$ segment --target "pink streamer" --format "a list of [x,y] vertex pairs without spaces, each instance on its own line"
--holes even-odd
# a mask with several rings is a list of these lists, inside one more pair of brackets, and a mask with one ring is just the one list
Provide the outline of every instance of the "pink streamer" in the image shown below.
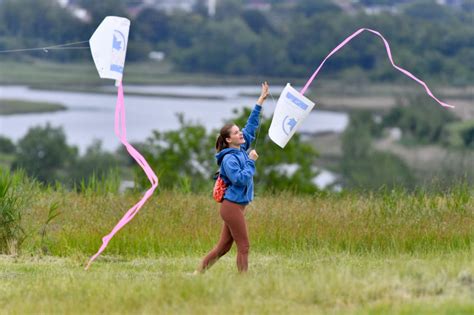
[[122,82],[119,83],[115,115],[115,133],[126,148],[129,153],[142,168],[146,174],[152,185],[146,192],[140,201],[127,211],[127,212],[112,230],[110,233],[102,238],[102,245],[98,251],[89,261],[85,269],[87,270],[91,264],[106,248],[109,242],[117,232],[129,222],[130,222],[140,209],[151,196],[158,185],[158,178],[142,155],[131,145],[128,142],[126,138],[126,126],[124,98]]
[[365,28],[361,28],[354,33],[348,37],[342,42],[334,49],[330,53],[322,62],[316,70],[300,92],[303,96],[309,86],[315,78],[326,61],[331,56],[344,46],[351,40],[358,35],[364,31],[368,31],[380,37],[383,41],[390,61],[393,67],[406,75],[417,82],[424,87],[428,95],[431,97],[441,105],[445,107],[454,108],[454,106],[448,104],[441,101],[435,97],[425,82],[419,79],[408,71],[396,65],[393,60],[391,52],[390,47],[386,39],[378,32],[374,30]]

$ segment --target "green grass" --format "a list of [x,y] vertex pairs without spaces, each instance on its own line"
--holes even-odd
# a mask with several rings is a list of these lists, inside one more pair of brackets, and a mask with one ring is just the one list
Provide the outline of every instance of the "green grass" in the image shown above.
[[[289,193],[276,196],[259,196],[249,208],[247,216],[253,249],[262,252],[290,253],[296,250],[325,250],[358,254],[383,253],[389,254],[404,253],[433,253],[469,249],[472,241],[474,220],[472,191],[467,188],[458,188],[449,193],[441,194],[390,192],[375,194],[366,193],[341,195],[299,196]],[[112,242],[107,250],[108,254],[136,257],[206,251],[213,245],[219,232],[221,220],[218,214],[218,205],[207,195],[197,195],[174,192],[161,192],[153,197],[144,207],[139,214]],[[29,231],[39,230],[46,219],[51,203],[58,203],[61,215],[51,223],[46,237],[48,252],[59,257],[81,254],[91,254],[97,250],[101,239],[131,206],[140,199],[140,195],[91,194],[85,195],[66,192],[55,192],[50,190],[33,194],[29,202],[31,208],[24,216],[25,229]],[[34,253],[40,246],[39,237],[33,234],[25,243],[23,250]]]
[[201,276],[190,275],[200,258],[196,255],[177,255],[127,260],[116,257],[109,257],[97,263],[88,271],[82,270],[84,257],[64,258],[44,257],[22,258],[0,257],[0,313],[11,314],[56,313],[79,314],[90,313],[131,314],[310,314],[469,314],[474,308],[472,297],[474,268],[471,258],[467,253],[457,252],[439,255],[357,255],[342,253],[304,251],[286,255],[276,252],[272,254],[250,253],[251,269],[247,275],[238,275],[235,271],[233,252],[215,265],[211,271]]
[[[409,95],[418,95],[424,93],[420,86],[407,79],[391,82],[356,81],[343,77],[339,78],[331,77],[312,83],[311,90],[305,95],[317,103],[316,109],[340,111],[370,110],[377,113],[384,113],[394,106],[396,97],[405,97]],[[100,87],[113,84],[112,80],[100,79],[92,61],[84,59],[81,63],[54,63],[37,60],[13,61],[6,61],[0,62],[0,85],[22,84],[39,89],[73,91],[95,93],[105,93]],[[221,75],[205,73],[179,73],[168,63],[143,62],[145,63],[127,63],[125,70],[124,80],[125,90],[127,85],[201,85],[205,86],[220,85],[253,85],[257,86],[264,81],[268,81],[273,87],[285,85],[289,82],[294,86],[304,86],[311,72],[308,72],[308,77],[272,77],[256,75],[250,76]],[[455,87],[433,81],[430,85],[436,96],[455,105],[454,113],[463,119],[474,119],[474,115],[469,109],[471,105],[468,100],[472,100],[472,86]],[[140,96],[149,96],[178,97],[172,93],[166,93],[156,94],[135,92],[126,94]],[[194,95],[193,98],[218,99],[214,97],[205,97]],[[277,90],[273,89],[272,92],[277,99]]]
[[9,169],[15,158],[14,154],[12,154],[0,153],[0,169]]
[[[6,85],[11,84],[25,84],[31,86],[40,88],[59,89],[66,87],[94,87],[107,84],[113,82],[112,80],[104,80],[99,77],[92,60],[89,62],[85,61],[81,63],[53,63],[41,61],[19,62],[12,61],[0,62],[0,84]],[[198,73],[194,74],[182,73],[173,72],[169,65],[165,63],[158,63],[148,62],[146,63],[128,63],[125,69],[124,80],[125,84],[143,84],[141,85],[172,84],[214,85],[231,84],[256,84],[264,79],[254,76],[236,76],[205,74]],[[275,78],[278,82],[285,83],[287,79],[283,78]]]
[[[43,88],[67,88],[94,87],[106,84],[112,80],[100,79],[91,59],[78,63],[56,63],[37,60],[13,61],[0,61],[0,84],[25,84],[31,86]],[[249,76],[221,75],[202,73],[177,73],[169,63],[144,62],[142,63],[126,63],[124,79],[125,84],[156,85],[176,84],[209,85],[256,85],[265,80],[272,85],[286,85],[289,81],[293,86],[297,85],[301,86],[305,84],[311,73],[311,69],[308,69],[308,77],[272,77],[255,75]],[[329,78],[316,82],[312,85],[309,97],[318,101],[321,96],[344,96],[350,98],[363,96],[367,98],[381,97],[382,101],[386,98],[392,99],[396,95],[403,95],[423,92],[418,85],[409,80],[403,80],[393,83],[386,83],[363,81],[345,81],[345,78]],[[456,87],[433,82],[430,86],[437,96],[450,98],[472,100],[472,86]],[[259,96],[250,94],[249,96]]]
[[66,107],[60,104],[53,103],[37,102],[24,101],[3,99],[0,102],[0,115],[11,115],[15,114],[36,113],[41,113],[58,111],[67,109]]
[[[382,191],[376,193],[350,192],[340,194],[322,193],[312,196],[304,196],[287,193],[258,195],[246,214],[251,244],[248,275],[238,275],[235,264],[235,248],[203,276],[194,276],[190,274],[217,240],[222,222],[218,214],[218,207],[209,194],[190,194],[174,191],[159,191],[144,207],[134,220],[115,236],[104,253],[87,272],[83,270],[88,258],[98,250],[103,236],[109,232],[119,219],[142,195],[131,192],[123,195],[90,189],[81,194],[64,190],[61,186],[45,188],[16,174],[12,179],[13,193],[21,198],[22,210],[21,224],[28,236],[15,255],[0,256],[0,313],[74,313],[244,314],[469,314],[473,312],[474,272],[473,254],[474,190],[468,185],[459,185],[441,192],[406,192],[402,190]],[[51,220],[51,208],[58,215]]]
[[[184,95],[177,93],[147,93],[143,92],[127,91],[127,87],[124,87],[124,91],[127,95],[131,96],[150,97],[164,97],[168,98],[191,99],[218,100],[222,100],[226,97],[215,95],[206,95],[188,94]],[[106,94],[115,95],[117,92],[113,90],[108,90],[104,89],[100,86],[93,87],[91,86],[53,86],[61,91],[76,92],[91,93]],[[44,86],[35,86],[34,89],[43,89],[50,90],[52,87]]]

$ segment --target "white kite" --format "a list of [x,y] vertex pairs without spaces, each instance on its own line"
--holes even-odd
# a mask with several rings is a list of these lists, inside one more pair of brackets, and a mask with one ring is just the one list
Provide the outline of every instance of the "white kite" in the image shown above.
[[269,132],[269,138],[282,148],[284,148],[298,128],[314,107],[315,103],[308,99],[288,83],[282,92],[276,106]]
[[102,22],[89,40],[91,52],[95,65],[101,78],[115,79],[117,83],[121,82],[123,75],[127,46],[130,25],[130,21],[126,18],[113,16],[107,16]]
[[390,61],[393,67],[412,79],[424,87],[427,94],[444,107],[452,108],[453,106],[443,102],[436,98],[428,87],[425,82],[421,80],[406,70],[398,66],[394,62],[389,45],[385,38],[377,31],[365,28],[361,28],[348,37],[329,53],[316,70],[300,92],[291,87],[289,82],[281,94],[277,104],[269,131],[269,137],[278,145],[282,148],[284,148],[295,132],[312,109],[314,105],[312,101],[305,97],[304,94],[323,66],[327,59],[344,46],[351,40],[362,32],[367,31],[380,37],[383,41]]
[[147,190],[141,200],[132,207],[126,213],[109,234],[102,238],[102,245],[98,251],[89,261],[86,267],[87,270],[92,262],[104,251],[112,237],[136,215],[140,209],[151,196],[158,185],[158,178],[142,155],[131,145],[127,141],[126,135],[125,108],[122,82],[126,53],[130,22],[127,18],[107,16],[99,26],[90,39],[90,48],[97,69],[101,78],[115,79],[118,87],[118,94],[115,113],[115,132],[118,137],[129,153],[142,168],[146,174],[152,186]]

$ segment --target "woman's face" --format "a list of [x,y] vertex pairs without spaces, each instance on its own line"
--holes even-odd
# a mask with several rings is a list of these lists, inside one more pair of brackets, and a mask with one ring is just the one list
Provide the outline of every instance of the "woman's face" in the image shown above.
[[228,143],[230,147],[241,147],[239,146],[245,143],[245,138],[244,140],[243,134],[238,126],[234,125],[230,130],[230,134],[228,138],[226,138],[226,140]]

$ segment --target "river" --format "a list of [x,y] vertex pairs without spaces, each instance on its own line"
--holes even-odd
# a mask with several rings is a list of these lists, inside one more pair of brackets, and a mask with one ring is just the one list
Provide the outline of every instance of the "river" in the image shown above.
[[[240,109],[244,107],[252,107],[257,97],[244,96],[259,93],[259,86],[125,86],[125,99],[127,126],[127,134],[129,142],[138,141],[143,141],[151,135],[152,130],[167,131],[179,128],[179,123],[175,114],[183,112],[185,119],[203,124],[210,131],[218,128],[227,120],[234,117],[233,109]],[[12,99],[61,103],[67,107],[67,111],[37,114],[39,113],[4,116],[0,116],[0,134],[16,141],[25,135],[29,128],[40,125],[44,126],[48,121],[53,127],[62,126],[67,137],[68,144],[77,146],[83,153],[95,138],[101,140],[105,150],[111,151],[116,149],[120,144],[114,133],[114,114],[116,95],[110,94],[56,91],[48,90],[36,90],[23,86],[0,86],[0,99]],[[346,113],[317,110],[317,102],[315,108],[302,125],[299,131],[307,133],[313,133],[330,131],[337,132],[343,132],[348,122],[348,117]],[[272,86],[271,89],[274,99],[270,97],[264,105],[263,115],[270,118],[273,113],[277,99],[284,86]],[[157,96],[127,96],[127,92],[155,94]],[[173,97],[166,97],[159,94],[173,94]],[[115,87],[110,86],[103,89],[109,90]],[[203,99],[209,96],[213,99]]]

